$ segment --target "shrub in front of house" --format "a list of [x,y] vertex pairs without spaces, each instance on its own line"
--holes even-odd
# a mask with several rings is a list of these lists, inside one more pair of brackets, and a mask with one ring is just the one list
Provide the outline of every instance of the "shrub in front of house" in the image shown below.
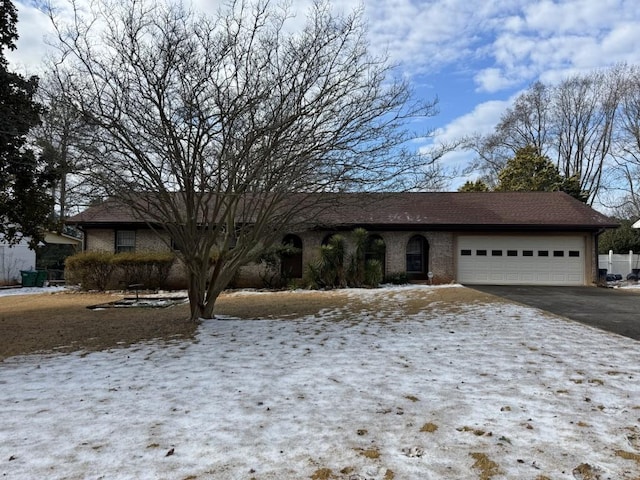
[[112,261],[120,275],[120,280],[126,286],[137,284],[141,285],[147,289],[153,289],[164,288],[168,276],[171,268],[176,258],[174,254],[167,252],[125,252],[114,254]]
[[85,251],[69,257],[65,260],[65,280],[67,284],[72,284],[79,285],[85,290],[97,290],[104,291],[109,284],[115,267],[112,261],[114,254],[106,251]]
[[157,252],[128,252],[116,254],[102,251],[87,251],[68,257],[65,263],[65,279],[68,284],[79,284],[83,290],[97,290],[104,291],[109,287],[114,288],[119,286],[125,288],[130,285],[138,284],[148,289],[163,288],[175,259],[175,255],[171,253]]
[[345,263],[346,246],[344,236],[335,234],[331,237],[327,244],[320,247],[320,258],[316,261],[308,264],[306,270],[305,276],[307,285],[311,288],[339,288],[347,286]]
[[282,268],[283,257],[298,254],[301,250],[288,244],[283,245],[277,245],[265,250],[259,258],[258,262],[261,267],[259,272],[259,276],[263,286],[270,289],[283,288],[288,288],[295,284],[296,280],[290,277],[290,273]]
[[307,265],[305,277],[307,285],[311,288],[330,288],[357,287],[377,287],[383,279],[383,267],[382,262],[376,259],[365,260],[365,244],[367,237],[367,232],[363,229],[357,229],[353,232],[356,248],[352,255],[347,255],[345,238],[341,235],[333,235],[327,244],[322,246],[320,250],[320,259]]
[[383,273],[383,267],[382,262],[376,259],[370,259],[365,263],[364,280],[364,284],[368,286],[378,286],[382,281],[384,276]]
[[396,272],[387,274],[384,278],[384,283],[392,284],[397,285],[401,285],[408,284],[409,280],[408,276],[406,272]]

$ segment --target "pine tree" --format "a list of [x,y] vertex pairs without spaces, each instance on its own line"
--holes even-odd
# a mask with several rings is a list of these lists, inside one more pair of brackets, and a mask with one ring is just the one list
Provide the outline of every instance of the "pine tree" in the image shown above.
[[37,156],[27,145],[27,135],[32,127],[39,124],[42,107],[33,100],[38,84],[38,77],[25,78],[19,74],[9,71],[4,49],[15,50],[18,37],[16,26],[17,20],[17,12],[11,1],[3,0],[0,3],[0,220],[0,232],[9,243],[17,242],[23,235],[30,237],[33,245],[40,240],[42,228],[46,221],[51,199],[47,193],[49,175]]
[[536,147],[530,145],[518,150],[513,158],[507,161],[505,166],[498,175],[499,182],[495,191],[562,191],[585,203],[589,195],[586,191],[581,190],[579,178],[575,176],[568,178],[563,177],[554,163],[547,157],[541,154]]

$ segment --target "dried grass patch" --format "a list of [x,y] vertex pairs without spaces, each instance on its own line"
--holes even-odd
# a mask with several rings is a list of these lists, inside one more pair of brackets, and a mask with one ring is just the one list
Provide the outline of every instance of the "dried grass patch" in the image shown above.
[[597,468],[592,466],[587,463],[583,463],[574,468],[572,472],[574,477],[575,478],[583,480],[600,480],[601,476],[600,476]]
[[359,448],[355,449],[359,454],[369,459],[379,459],[381,455],[378,449],[377,448],[373,448],[367,449],[366,449]]
[[470,453],[471,457],[475,459],[475,462],[472,467],[473,468],[480,470],[480,480],[490,480],[494,476],[500,473],[498,464],[490,459],[486,454],[482,453]]
[[[53,294],[23,295],[0,297],[0,360],[11,356],[41,352],[93,351],[125,346],[151,340],[192,339],[198,326],[189,320],[189,304],[162,309],[127,308],[123,309],[89,310],[88,306],[120,300],[125,296],[120,293],[94,293],[62,292]],[[370,295],[360,295],[353,290],[258,292],[225,292],[219,297],[214,313],[245,319],[285,319],[319,315],[329,310],[334,321],[359,322],[366,314],[371,319],[384,318],[384,313],[402,311],[408,315],[432,309],[439,312],[456,311],[467,304],[501,301],[495,297],[467,288],[453,287],[405,291],[399,290],[372,290]],[[393,301],[397,294],[403,299],[400,303]]]
[[438,430],[438,426],[433,423],[430,422],[426,423],[421,427],[420,432],[432,433]]
[[189,314],[188,306],[183,305],[167,309],[131,309],[94,311],[88,310],[88,306],[120,299],[123,295],[107,294],[57,293],[55,294],[25,295],[0,297],[0,360],[15,355],[54,351],[62,352],[99,350],[122,346],[126,346],[144,341],[158,339],[192,338],[197,326],[187,321]]
[[327,480],[337,478],[333,473],[331,469],[327,468],[322,468],[317,470],[310,476],[311,480]]
[[615,452],[616,456],[629,460],[632,460],[640,464],[640,454],[626,451],[622,450],[616,450]]

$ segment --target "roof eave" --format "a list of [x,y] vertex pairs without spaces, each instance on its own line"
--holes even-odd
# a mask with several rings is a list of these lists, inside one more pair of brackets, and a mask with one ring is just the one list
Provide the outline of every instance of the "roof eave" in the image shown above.
[[516,231],[582,231],[593,232],[605,229],[611,229],[618,228],[620,224],[577,224],[573,225],[567,224],[497,224],[493,223],[473,224],[439,223],[379,223],[355,222],[353,223],[327,224],[314,225],[313,230],[349,230],[357,227],[361,227],[371,231],[394,230],[400,231],[424,229],[438,231],[507,231],[511,232]]

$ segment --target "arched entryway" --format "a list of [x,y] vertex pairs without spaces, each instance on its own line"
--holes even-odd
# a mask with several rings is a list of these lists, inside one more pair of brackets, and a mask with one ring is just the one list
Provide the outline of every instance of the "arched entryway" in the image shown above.
[[422,279],[427,278],[428,268],[429,245],[426,239],[421,235],[415,235],[409,239],[406,249],[406,272],[410,279]]
[[303,248],[302,240],[297,235],[289,234],[284,237],[282,243],[286,248],[281,255],[281,277],[288,279],[298,279],[303,277]]

